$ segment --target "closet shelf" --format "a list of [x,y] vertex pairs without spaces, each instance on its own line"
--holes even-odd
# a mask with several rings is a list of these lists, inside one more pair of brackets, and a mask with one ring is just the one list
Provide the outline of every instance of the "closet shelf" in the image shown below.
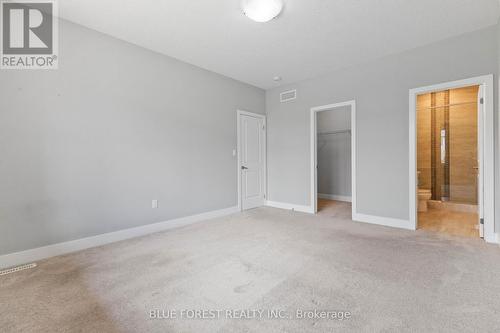
[[344,130],[331,131],[323,132],[319,132],[316,134],[321,135],[332,135],[346,133],[351,133],[351,131],[350,129],[346,129]]

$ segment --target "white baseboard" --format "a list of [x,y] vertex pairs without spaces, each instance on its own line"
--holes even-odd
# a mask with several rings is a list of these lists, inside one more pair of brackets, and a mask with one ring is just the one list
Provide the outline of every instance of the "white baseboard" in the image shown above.
[[340,201],[345,202],[352,202],[352,197],[350,196],[335,195],[331,194],[318,193],[318,198],[330,200]]
[[65,242],[32,249],[0,256],[0,268],[7,268],[52,257],[82,250],[124,240],[151,234],[157,232],[185,226],[206,220],[224,216],[239,212],[238,206],[224,209],[218,210],[157,223],[132,228]]
[[361,222],[379,225],[410,230],[416,230],[409,220],[405,220],[378,216],[361,214],[356,213],[352,216],[353,221]]
[[273,201],[268,201],[267,200],[266,205],[271,207],[289,210],[293,210],[295,211],[307,213],[314,214],[314,212],[310,206],[297,205],[293,204],[277,202]]
[[492,236],[494,237],[488,237],[486,234],[484,239],[487,243],[494,244],[500,244],[500,234],[496,233]]

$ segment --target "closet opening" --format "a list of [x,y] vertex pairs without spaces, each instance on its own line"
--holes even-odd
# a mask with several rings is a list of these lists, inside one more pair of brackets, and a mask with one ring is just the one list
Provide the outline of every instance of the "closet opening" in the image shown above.
[[311,114],[312,134],[311,147],[313,154],[312,159],[313,163],[312,168],[313,173],[311,181],[313,185],[311,193],[313,211],[320,215],[352,219],[353,203],[353,191],[355,183],[353,170],[355,153],[354,149],[355,101],[329,105],[313,108]]

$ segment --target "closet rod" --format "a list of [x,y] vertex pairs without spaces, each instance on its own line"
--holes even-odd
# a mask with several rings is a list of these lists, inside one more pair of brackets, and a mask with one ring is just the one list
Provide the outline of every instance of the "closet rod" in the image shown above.
[[321,135],[327,135],[336,134],[347,133],[351,133],[351,130],[349,129],[344,130],[331,131],[325,132],[319,132],[316,134]]

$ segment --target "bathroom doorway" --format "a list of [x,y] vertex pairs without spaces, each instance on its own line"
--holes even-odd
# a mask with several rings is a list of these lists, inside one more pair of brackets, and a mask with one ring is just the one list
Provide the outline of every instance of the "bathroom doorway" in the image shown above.
[[485,238],[485,193],[489,193],[489,188],[485,192],[484,181],[485,171],[490,171],[485,162],[485,143],[489,138],[486,108],[486,84],[462,82],[462,84],[449,87],[444,85],[414,93],[415,139],[414,146],[415,166],[415,224],[417,229],[439,232],[462,237]]

